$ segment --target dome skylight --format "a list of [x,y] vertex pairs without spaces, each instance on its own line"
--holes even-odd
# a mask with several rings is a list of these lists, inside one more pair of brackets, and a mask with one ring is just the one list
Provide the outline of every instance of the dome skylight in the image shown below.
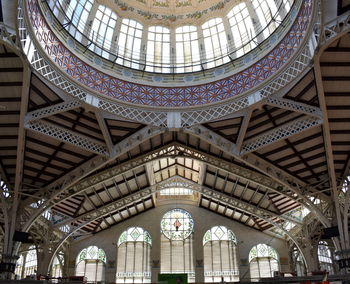
[[[120,1],[68,0],[47,0],[50,8],[57,19],[73,38],[98,55],[115,63],[143,71],[165,73],[177,73],[194,72],[219,66],[244,55],[249,52],[270,36],[283,21],[295,0],[247,0],[242,2],[234,1],[213,1],[203,0],[201,5],[194,0],[180,1],[160,0],[151,2],[159,9],[158,16],[151,14],[148,6],[141,1],[129,1],[125,3]],[[196,10],[194,5],[203,9]],[[194,12],[185,14],[186,10]]]

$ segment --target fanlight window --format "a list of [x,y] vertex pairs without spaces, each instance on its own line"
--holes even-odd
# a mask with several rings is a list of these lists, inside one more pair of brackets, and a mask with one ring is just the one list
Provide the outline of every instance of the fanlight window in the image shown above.
[[187,195],[192,195],[194,191],[188,188],[182,187],[172,187],[170,188],[165,188],[161,190],[160,190],[159,194],[162,195],[168,196]]
[[186,273],[188,276],[188,282],[195,282],[195,276],[193,254],[193,234],[194,222],[191,216],[187,211],[179,208],[166,212],[161,221],[161,273]]
[[223,280],[228,282],[232,282],[239,281],[239,269],[237,251],[237,242],[236,237],[232,231],[223,226],[215,226],[206,232],[203,238],[204,260],[204,270],[205,282],[221,282],[223,278]]
[[279,271],[279,258],[276,250],[269,246],[265,244],[258,244],[252,248],[249,254],[250,270],[250,274],[252,281],[260,278],[269,277],[273,277],[274,271]]
[[173,209],[165,214],[162,219],[161,224],[161,231],[168,239],[173,240],[184,240],[190,236],[193,232],[194,222],[191,216],[187,211],[180,209]]
[[117,283],[130,283],[134,282],[141,283],[147,283],[151,282],[151,272],[150,257],[152,241],[151,237],[148,232],[138,226],[129,228],[121,234],[118,240],[117,274],[116,275]]
[[318,258],[321,271],[322,270],[328,271],[330,274],[334,274],[333,263],[331,252],[328,246],[328,243],[324,241],[320,241],[318,247]]
[[223,22],[221,18],[215,18],[208,21],[202,25],[205,49],[205,54],[207,62],[207,68],[211,68],[220,65],[229,61],[227,56],[223,56],[229,53],[229,49]]
[[99,5],[92,26],[90,33],[90,37],[96,45],[92,45],[91,48],[94,52],[102,56],[102,57],[109,58],[109,53],[101,49],[102,46],[106,51],[111,51],[111,44],[115,27],[116,26],[117,16],[112,10],[103,5]]
[[104,251],[95,246],[90,246],[90,247],[83,249],[79,254],[76,261],[76,276],[83,276],[87,277],[87,280],[93,282],[104,281],[105,271],[106,255]]

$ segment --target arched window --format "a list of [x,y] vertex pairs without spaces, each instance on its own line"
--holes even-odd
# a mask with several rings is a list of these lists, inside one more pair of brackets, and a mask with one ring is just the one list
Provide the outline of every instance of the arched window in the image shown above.
[[334,274],[333,264],[331,252],[329,248],[328,243],[324,241],[320,241],[318,247],[318,258],[321,271],[322,270],[328,271],[330,275],[331,274]]
[[259,278],[269,277],[273,277],[274,271],[279,271],[279,258],[277,253],[275,249],[265,244],[258,244],[252,248],[249,254],[250,271],[250,275],[251,279],[255,280]]
[[64,263],[64,256],[63,252],[59,252],[54,258],[52,263],[51,272],[51,276],[55,278],[62,277],[63,272],[62,274]]
[[[90,34],[90,38],[95,44],[90,47],[91,50],[105,58],[109,58],[109,53],[106,51],[111,51],[111,43],[113,39],[113,34],[117,19],[117,15],[109,8],[103,5],[99,5],[93,22],[92,27]],[[101,47],[103,47],[103,51]]]
[[204,254],[204,270],[205,282],[222,282],[222,276],[224,280],[228,282],[232,282],[239,281],[239,269],[236,244],[237,245],[236,237],[232,231],[223,226],[217,226],[213,227],[205,233],[203,238]]
[[182,209],[174,209],[165,213],[161,221],[161,269],[160,267],[161,273],[188,273],[188,282],[195,282],[195,275],[193,261],[193,236],[194,222],[190,213]]
[[117,268],[116,279],[117,283],[151,283],[151,274],[150,255],[152,242],[151,237],[148,232],[143,229],[139,227],[131,227],[125,231],[121,234],[118,240],[118,247]]
[[76,272],[75,272],[77,276],[83,276],[87,277],[87,281],[95,282],[100,281],[104,281],[105,275],[105,270],[106,256],[104,251],[95,246],[90,246],[90,247],[83,249],[79,254],[76,260]]
[[294,269],[297,276],[305,276],[306,274],[306,270],[304,261],[300,251],[299,250],[295,248],[292,252],[292,258],[294,266]]
[[141,44],[143,29],[143,25],[136,21],[131,19],[123,19],[119,35],[118,44],[118,58],[116,62],[125,66],[135,68],[139,68],[139,64],[135,63],[139,61],[141,56]]
[[94,3],[94,0],[71,0],[65,2],[68,3],[68,7],[66,9],[66,16],[67,16],[64,23],[62,24],[68,25],[68,30],[73,37],[77,40],[80,41],[82,38],[82,34],[84,34],[84,32],[89,14]]
[[252,3],[255,10],[257,14],[260,24],[261,28],[265,28],[263,33],[264,37],[265,38],[266,38],[274,31],[281,21],[281,17],[280,16],[278,12],[277,14],[277,6],[275,2],[275,0],[252,0]]
[[238,57],[243,55],[248,52],[255,47],[256,47],[256,43],[250,39],[255,38],[255,32],[252,21],[247,8],[246,3],[242,2],[234,7],[227,15],[231,28],[233,37],[236,55]]
[[23,255],[22,253],[16,263],[15,271],[16,279],[20,279],[22,278],[23,264],[24,260]]
[[36,274],[37,266],[37,252],[35,247],[33,246],[32,245],[29,249],[29,250],[26,255],[26,258],[24,266],[24,276]]
[[200,70],[200,59],[198,39],[197,27],[193,26],[185,26],[177,28],[175,31],[176,45],[176,73],[191,72]]
[[170,29],[160,26],[152,26],[148,29],[147,52],[146,56],[148,61],[150,65],[146,65],[146,71],[157,72],[165,72],[170,73]]
[[223,22],[221,18],[215,18],[208,21],[202,25],[203,35],[204,39],[205,51],[206,60],[208,61],[207,68],[211,68],[222,64],[228,62],[228,57],[223,55],[227,55],[229,51],[225,30]]

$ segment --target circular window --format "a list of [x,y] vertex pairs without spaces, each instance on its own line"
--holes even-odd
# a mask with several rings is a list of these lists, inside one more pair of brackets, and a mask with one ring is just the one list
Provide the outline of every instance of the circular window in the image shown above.
[[161,232],[168,238],[172,240],[183,240],[189,237],[193,231],[194,223],[191,215],[187,211],[180,209],[173,209],[164,215],[161,221]]

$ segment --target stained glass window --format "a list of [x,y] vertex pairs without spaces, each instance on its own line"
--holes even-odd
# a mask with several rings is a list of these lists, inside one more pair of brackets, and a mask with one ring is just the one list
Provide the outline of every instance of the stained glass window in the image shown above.
[[189,212],[181,209],[173,209],[173,210],[166,212],[161,221],[161,268],[160,266],[161,273],[186,273],[188,276],[188,282],[191,283],[195,282],[195,274],[193,254],[193,234],[194,222]]
[[151,282],[151,272],[150,257],[152,241],[149,233],[143,229],[139,227],[133,227],[129,228],[121,234],[118,240],[118,253],[117,262],[116,283],[130,283],[134,282],[141,283],[147,283]]
[[106,255],[104,251],[95,246],[91,246],[86,248],[81,251],[77,257],[76,264],[76,276],[83,276],[87,277],[87,280],[93,282],[104,281],[105,271]]
[[204,234],[203,240],[204,258],[204,270],[205,282],[222,282],[222,280],[229,282],[234,282],[239,281],[239,269],[237,253],[237,248],[236,246],[237,242],[236,237],[232,231],[223,226],[214,226]]
[[203,238],[203,245],[205,245],[208,241],[221,240],[227,240],[232,241],[236,244],[237,241],[236,238],[235,234],[230,230],[229,230],[224,226],[215,226],[206,232]]
[[191,216],[187,211],[180,209],[173,209],[164,215],[161,221],[161,230],[164,235],[168,238],[172,240],[184,240],[192,234],[194,226],[194,222]]
[[150,245],[152,245],[152,241],[151,237],[149,233],[143,229],[139,227],[132,227],[127,230],[123,232],[120,236],[118,240],[118,245],[119,247],[122,243],[129,242],[145,242],[149,244]]
[[252,281],[260,278],[269,277],[273,277],[274,271],[279,271],[279,258],[276,250],[269,246],[265,244],[258,244],[252,248],[249,254],[250,270],[250,274]]

